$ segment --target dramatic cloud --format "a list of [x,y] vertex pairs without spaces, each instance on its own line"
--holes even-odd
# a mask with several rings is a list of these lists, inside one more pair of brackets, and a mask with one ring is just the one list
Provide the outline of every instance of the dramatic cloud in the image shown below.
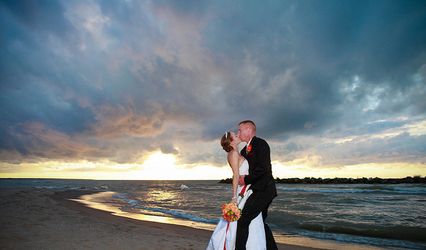
[[0,75],[0,156],[6,170],[13,164],[42,161],[108,161],[122,164],[144,162],[146,154],[156,151],[175,155],[179,165],[191,169],[199,164],[224,165],[224,155],[217,143],[225,130],[236,130],[238,121],[249,118],[257,122],[259,135],[270,142],[274,159],[282,163],[299,161],[312,167],[320,167],[393,162],[426,164],[426,31],[426,3],[421,1],[265,1],[261,3],[252,1],[113,1],[41,1],[1,1],[0,6]]

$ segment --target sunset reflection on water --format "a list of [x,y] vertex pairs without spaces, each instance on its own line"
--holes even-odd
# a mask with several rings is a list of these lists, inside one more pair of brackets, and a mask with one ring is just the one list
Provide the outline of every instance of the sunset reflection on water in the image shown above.
[[[115,192],[102,192],[98,193],[80,196],[79,199],[70,199],[83,204],[88,207],[99,210],[109,212],[113,215],[127,218],[136,219],[136,220],[170,224],[184,226],[207,230],[213,230],[216,225],[212,225],[185,220],[169,217],[127,212],[120,209],[120,204],[118,203],[105,202],[106,200],[110,200],[113,195],[118,194]],[[153,192],[147,194],[154,199],[162,198],[167,199],[172,199],[177,196],[172,192]]]

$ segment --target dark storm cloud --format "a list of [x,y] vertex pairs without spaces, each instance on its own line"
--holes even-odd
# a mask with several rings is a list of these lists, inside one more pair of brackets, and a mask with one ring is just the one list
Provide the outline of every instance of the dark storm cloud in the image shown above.
[[[423,90],[419,93],[411,93],[425,83],[424,77],[420,84],[411,79],[415,75],[426,61],[425,47],[426,41],[426,33],[419,31],[426,29],[426,5],[420,1],[405,2],[397,1],[329,1],[325,2],[299,1],[269,1],[260,6],[247,4],[239,8],[235,6],[211,23],[207,29],[210,40],[209,44],[215,51],[230,54],[236,65],[244,60],[245,53],[250,53],[258,71],[262,73],[258,79],[250,79],[238,85],[242,91],[240,98],[249,97],[250,102],[240,106],[236,111],[248,117],[252,115],[262,126],[268,137],[295,131],[306,133],[306,124],[311,124],[315,127],[326,127],[349,108],[353,112],[361,112],[346,106],[346,96],[341,93],[342,82],[357,75],[363,79],[361,89],[368,91],[378,88],[384,88],[384,92],[378,96],[380,102],[376,112],[400,113],[411,106],[423,107],[425,94]],[[267,102],[259,103],[259,99],[263,99],[274,78],[284,73],[288,69],[295,69],[294,76],[288,84],[283,79],[273,93],[279,95],[280,99],[277,103],[266,94]],[[357,96],[359,101],[364,102],[370,91]],[[414,108],[417,114],[424,114],[424,109]],[[255,93],[249,86],[260,85]],[[399,96],[404,100],[395,100]]]
[[54,1],[41,0],[27,1],[20,1],[7,0],[0,2],[0,6],[8,10],[8,14],[10,14],[19,21],[20,24],[27,26],[30,30],[34,31],[49,32],[57,33],[59,35],[64,35],[67,30],[71,28],[70,23],[64,18],[63,14],[65,10],[64,9],[60,2]]
[[[182,163],[206,162],[223,163],[217,140],[227,129],[235,130],[240,119],[253,119],[258,124],[258,134],[277,144],[276,154],[289,154],[289,159],[323,148],[316,139],[326,137],[366,136],[392,129],[397,129],[425,119],[426,101],[426,18],[424,1],[267,1],[214,2],[194,1],[99,1],[88,2],[72,1],[33,1],[29,2],[3,1],[0,5],[1,36],[0,121],[0,150],[10,153],[7,161],[15,161],[17,152],[22,158],[35,157],[62,159],[108,159],[119,162],[136,161],[144,153],[157,149],[163,152],[176,154]],[[399,136],[398,143],[409,143],[414,151],[425,146],[411,135]],[[407,152],[391,145],[398,145],[388,140],[383,142],[402,154],[395,154],[402,159]],[[377,156],[382,155],[378,142],[371,151]],[[299,143],[293,136],[306,136],[312,139]],[[364,148],[365,141],[352,145],[356,148]],[[335,152],[347,150],[336,145]],[[352,155],[354,163],[360,156]],[[192,144],[198,144],[195,153]]]
[[[89,159],[106,157],[112,160],[120,162],[137,160],[143,152],[154,150],[158,147],[165,153],[177,153],[176,149],[165,143],[153,142],[150,138],[159,134],[166,119],[177,121],[191,117],[190,112],[203,112],[196,109],[203,105],[196,105],[197,86],[191,86],[191,80],[201,77],[187,74],[171,62],[166,62],[163,58],[146,52],[151,50],[157,41],[156,24],[143,23],[140,28],[131,25],[127,30],[127,22],[109,23],[110,19],[101,13],[97,5],[65,4],[67,10],[54,6],[45,7],[41,3],[33,2],[31,6],[21,6],[11,3],[1,7],[5,14],[1,16],[7,20],[1,28],[5,38],[2,50],[7,57],[3,57],[1,62],[3,74],[1,88],[2,120],[0,124],[2,133],[0,147],[14,156],[16,152],[27,158],[31,156],[54,159],[65,159],[80,158]],[[37,20],[38,24],[33,24],[28,11],[37,16],[45,12],[56,11],[62,15],[51,15],[48,26]],[[64,18],[73,25],[68,31],[62,30],[71,40],[51,30],[49,24],[62,23]],[[130,137],[141,138],[134,142]],[[141,21],[148,17],[141,14]],[[8,35],[11,29],[16,35]],[[188,113],[180,119],[180,113]]]

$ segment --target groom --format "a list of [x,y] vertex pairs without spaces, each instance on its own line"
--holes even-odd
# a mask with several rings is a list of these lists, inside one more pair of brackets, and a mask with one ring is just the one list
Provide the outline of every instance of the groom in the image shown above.
[[267,249],[278,249],[269,226],[265,222],[267,215],[268,208],[272,201],[277,195],[275,183],[272,173],[270,154],[270,148],[266,141],[260,138],[256,137],[256,126],[254,122],[250,120],[246,120],[239,123],[238,137],[248,144],[241,151],[241,155],[249,162],[249,175],[240,176],[239,184],[242,185],[251,184],[251,188],[253,192],[246,202],[242,212],[242,215],[238,221],[237,225],[236,246],[236,250],[246,249],[246,244],[248,237],[250,222],[261,213],[263,218],[266,237]]

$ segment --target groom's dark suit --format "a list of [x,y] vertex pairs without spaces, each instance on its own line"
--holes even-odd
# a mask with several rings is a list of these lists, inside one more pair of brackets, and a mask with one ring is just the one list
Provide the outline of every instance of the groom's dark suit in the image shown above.
[[251,184],[251,188],[253,192],[246,202],[242,212],[242,216],[238,221],[236,240],[236,250],[245,249],[248,236],[250,222],[260,214],[261,212],[263,217],[267,244],[267,249],[278,249],[269,226],[265,222],[267,215],[267,211],[270,204],[277,195],[275,183],[272,173],[270,154],[270,148],[266,141],[257,137],[253,137],[250,143],[249,152],[247,150],[247,146],[241,150],[241,155],[248,161],[249,167],[249,175],[245,176],[244,180],[246,184]]

